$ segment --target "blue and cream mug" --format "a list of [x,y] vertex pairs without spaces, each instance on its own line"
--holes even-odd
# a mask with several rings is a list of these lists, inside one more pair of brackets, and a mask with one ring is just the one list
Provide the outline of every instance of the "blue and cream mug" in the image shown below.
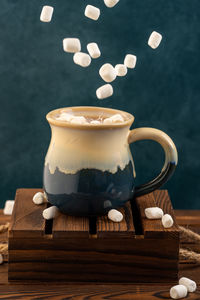
[[[113,208],[118,208],[122,206],[129,200],[135,196],[139,196],[151,192],[160,187],[172,176],[177,164],[177,150],[171,138],[163,132],[157,129],[151,128],[141,128],[129,130],[135,118],[130,114],[126,112],[113,109],[96,107],[86,107],[72,107],[59,109],[52,111],[47,114],[47,119],[50,125],[52,131],[52,135],[50,145],[45,160],[43,184],[49,202],[53,205],[57,206],[61,212],[72,215],[85,216],[90,216],[103,215]],[[139,186],[135,186],[135,173],[133,159],[128,145],[139,140],[152,140],[158,142],[163,148],[165,152],[165,163],[159,176],[147,183]],[[56,119],[62,112],[68,112],[77,116],[83,116],[88,119],[104,119],[120,113],[125,122],[109,124],[72,124],[68,122]]]

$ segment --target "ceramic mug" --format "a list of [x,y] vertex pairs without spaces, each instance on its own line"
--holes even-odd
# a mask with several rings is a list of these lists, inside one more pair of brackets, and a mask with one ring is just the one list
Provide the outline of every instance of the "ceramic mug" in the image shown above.
[[[47,119],[50,125],[52,131],[52,135],[50,145],[45,160],[43,183],[48,200],[51,204],[56,206],[64,213],[72,215],[85,216],[93,216],[106,214],[111,208],[118,208],[122,206],[129,200],[135,196],[139,196],[151,192],[160,187],[172,176],[177,164],[177,151],[173,142],[169,136],[160,130],[152,128],[141,128],[129,130],[135,118],[130,114],[126,112],[113,109],[97,107],[70,107],[52,111],[47,114]],[[129,144],[140,140],[152,140],[158,142],[163,148],[165,152],[165,162],[160,174],[156,178],[149,182],[139,186],[135,186],[135,172],[133,160],[130,150]],[[96,125],[92,124],[74,124],[56,119],[61,112],[68,112],[78,116],[84,116],[88,119],[104,119],[110,117],[115,114],[120,114],[124,117],[124,122],[107,125],[103,124]]]

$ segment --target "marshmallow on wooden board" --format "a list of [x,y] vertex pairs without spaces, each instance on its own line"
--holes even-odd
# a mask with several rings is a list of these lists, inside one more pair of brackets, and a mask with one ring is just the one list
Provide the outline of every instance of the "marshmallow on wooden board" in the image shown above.
[[116,222],[121,222],[123,219],[123,215],[122,213],[115,209],[111,209],[108,213],[108,217],[111,221]]
[[97,21],[100,15],[100,9],[96,7],[91,5],[87,5],[85,9],[85,13],[84,13],[86,17],[90,18],[91,19],[96,21],[96,19]]
[[90,65],[91,61],[91,57],[86,53],[80,52],[78,52],[74,54],[73,59],[74,63],[81,66],[82,67],[88,67]]
[[155,31],[153,31],[150,36],[148,41],[148,45],[153,49],[156,49],[160,44],[162,40],[162,35],[159,33]]
[[175,285],[177,286],[173,286],[170,290],[170,297],[173,299],[179,299],[183,298],[187,296],[187,288],[183,285]]
[[98,99],[104,99],[109,97],[113,95],[113,89],[112,85],[108,84],[106,84],[100,87],[96,90],[96,95]]
[[44,195],[45,194],[41,192],[37,192],[33,197],[32,201],[33,199],[33,201],[36,205],[40,205],[44,203],[46,200]]
[[188,292],[195,292],[195,291],[197,287],[196,282],[188,278],[184,277],[183,277],[179,279],[179,285],[183,285],[187,288]]
[[114,7],[119,1],[120,0],[104,0],[105,5],[110,8]]
[[52,206],[48,208],[43,211],[43,218],[47,220],[53,219],[57,217],[59,215],[59,211],[57,207],[56,206]]
[[115,65],[116,75],[121,77],[126,75],[127,73],[127,67],[123,64],[117,64],[116,67]]
[[136,56],[131,54],[127,54],[124,60],[124,64],[127,68],[134,69],[136,65],[137,59],[137,57]]
[[95,59],[101,56],[101,53],[99,48],[97,44],[95,43],[90,43],[87,45],[87,49],[88,51],[90,56],[94,59]]
[[115,68],[111,65],[111,64],[107,63],[103,65],[102,66],[99,71],[99,74],[104,81],[107,82],[111,82],[115,80],[117,75],[116,72]]
[[40,21],[45,22],[51,22],[52,17],[54,9],[52,6],[43,6],[40,17]]
[[81,44],[79,39],[77,38],[67,38],[63,39],[63,48],[65,52],[73,53],[80,52],[81,50]]
[[78,125],[84,124],[88,124],[88,123],[84,116],[74,116],[70,121],[71,124],[80,124]]
[[162,217],[162,224],[164,228],[171,228],[172,227],[174,222],[171,216],[172,215],[166,214]]
[[14,204],[14,200],[7,200],[5,203],[5,205],[3,211],[4,215],[12,215]]
[[146,208],[145,211],[145,216],[149,219],[160,219],[162,218],[164,214],[162,209],[158,207],[148,207],[150,208]]

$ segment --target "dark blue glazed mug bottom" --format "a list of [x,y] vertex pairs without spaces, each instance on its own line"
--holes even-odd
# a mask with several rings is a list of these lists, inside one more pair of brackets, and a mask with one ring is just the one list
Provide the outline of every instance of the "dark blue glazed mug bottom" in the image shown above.
[[122,206],[133,197],[134,191],[134,182],[132,162],[131,162],[122,170],[118,168],[117,172],[113,173],[106,171],[105,172],[95,169],[83,169],[74,174],[67,174],[60,172],[57,168],[53,175],[50,173],[48,164],[44,167],[44,189],[47,195],[48,201],[53,205],[57,206],[62,213],[77,216],[90,216],[103,215],[113,208],[118,208]]

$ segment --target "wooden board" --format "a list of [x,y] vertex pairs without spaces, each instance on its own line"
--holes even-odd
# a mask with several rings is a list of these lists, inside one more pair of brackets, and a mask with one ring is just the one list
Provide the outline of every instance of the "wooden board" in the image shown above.
[[[110,221],[107,216],[95,218],[87,218],[73,217],[60,214],[58,218],[54,220],[45,222],[42,217],[42,211],[47,205],[35,206],[32,201],[32,196],[39,190],[26,190],[22,189],[17,191],[16,199],[9,237],[9,280],[24,280],[28,278],[32,280],[37,280],[39,275],[40,280],[47,281],[53,281],[57,280],[73,282],[122,282],[126,283],[131,282],[171,282],[177,279],[178,271],[179,231],[175,220],[173,228],[167,230],[162,227],[161,221],[155,220],[145,220],[143,213],[144,208],[150,206],[159,206],[167,212],[172,214],[175,219],[168,194],[162,191],[158,191],[149,195],[135,199],[133,204],[127,203],[125,207],[120,209],[124,216],[122,223],[115,223]],[[138,233],[138,221],[143,231]],[[136,204],[138,209],[132,209]]]
[[[59,281],[45,284],[40,282],[39,277],[37,281],[30,281],[25,280],[12,282],[12,285],[8,281],[8,264],[6,263],[0,266],[0,299],[24,299],[28,298],[29,299],[38,298],[59,300],[64,298],[85,299],[89,298],[93,300],[110,298],[108,299],[125,300],[129,299],[138,300],[153,300],[170,299],[169,294],[169,290],[172,284],[163,283],[145,284],[140,283],[136,284],[102,284],[89,283],[87,284],[75,284]],[[197,265],[187,260],[179,264],[180,276],[184,276],[192,279],[196,281],[198,288],[196,292],[189,295],[189,299],[200,299],[200,265]],[[200,233],[200,211],[196,210],[177,210],[175,212],[177,221],[179,225],[188,227],[195,230]],[[6,222],[10,222],[11,217],[3,214],[2,210],[0,210],[0,224],[5,224]],[[2,234],[0,238],[3,242],[8,242],[7,234]],[[194,242],[189,244],[191,249],[194,249],[199,245],[193,241]],[[182,247],[184,244],[181,239]]]

